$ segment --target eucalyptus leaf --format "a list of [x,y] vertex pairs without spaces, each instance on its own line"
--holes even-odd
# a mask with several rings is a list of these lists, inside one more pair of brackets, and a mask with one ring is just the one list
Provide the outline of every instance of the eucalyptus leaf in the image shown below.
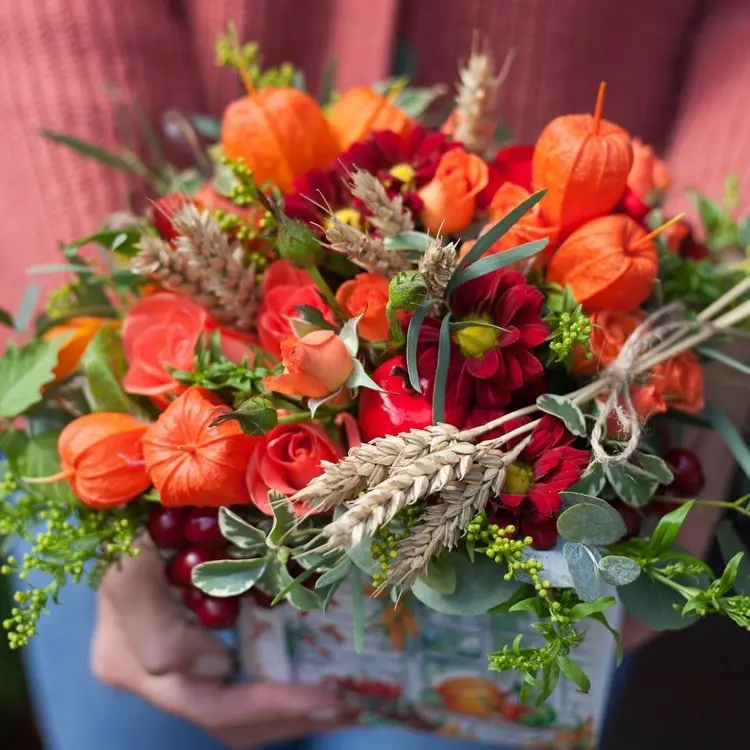
[[593,461],[587,468],[579,480],[568,489],[572,492],[579,493],[586,495],[597,496],[602,492],[606,483],[606,478],[602,466],[598,461]]
[[563,509],[580,504],[588,504],[595,505],[602,508],[606,511],[617,512],[607,500],[592,495],[566,490],[560,493],[563,503]]
[[445,405],[448,371],[450,362],[451,350],[450,324],[452,318],[451,314],[447,312],[440,325],[437,364],[434,381],[432,405],[433,419],[437,424],[445,421]]
[[457,583],[456,574],[454,570],[449,556],[445,554],[437,558],[433,558],[430,562],[426,573],[422,578],[423,582],[430,587],[436,590],[439,594],[448,595],[454,593]]
[[609,555],[602,558],[599,562],[599,569],[602,579],[607,583],[614,586],[624,586],[629,584],[636,580],[641,573],[641,569],[638,563],[627,557],[616,555]]
[[193,569],[191,577],[193,585],[208,595],[218,597],[234,597],[245,593],[250,590],[263,575],[267,564],[267,558],[248,559],[220,560],[203,562]]
[[[533,559],[542,564],[542,578],[550,581],[554,588],[573,588],[573,582],[563,552],[565,542],[562,538],[558,538],[556,546],[548,550],[536,550],[532,548],[523,548],[522,553],[522,560]],[[531,576],[520,570],[517,574],[519,581],[532,582]]]
[[596,560],[591,552],[585,545],[577,543],[565,543],[563,553],[571,575],[577,595],[585,602],[593,602],[603,595],[603,588]]
[[265,546],[266,540],[266,536],[263,531],[253,526],[227,507],[222,507],[219,511],[219,524],[222,536],[236,546],[241,548],[254,547],[261,543]]
[[419,393],[422,392],[418,370],[417,361],[417,347],[420,331],[425,318],[433,306],[437,302],[434,300],[427,300],[415,310],[410,320],[407,331],[406,344],[406,350],[405,354],[406,358],[409,381],[412,388]]
[[587,433],[584,415],[580,408],[567,398],[556,394],[547,393],[538,397],[536,404],[539,409],[544,412],[560,419],[571,433],[580,437],[585,437]]
[[725,414],[712,405],[708,403],[703,410],[702,415],[721,436],[736,461],[742,469],[746,476],[750,479],[750,449],[738,430]]
[[585,543],[600,546],[612,544],[626,535],[626,528],[623,520],[616,510],[588,503],[579,503],[562,512],[557,520],[557,528],[560,535],[568,541]]
[[607,464],[604,468],[605,475],[612,488],[620,499],[627,504],[636,507],[641,507],[647,504],[656,492],[659,485],[659,479],[647,471],[626,462]]
[[667,486],[673,482],[674,476],[666,462],[659,456],[649,453],[639,451],[635,453],[636,459],[643,469],[656,478],[660,484]]

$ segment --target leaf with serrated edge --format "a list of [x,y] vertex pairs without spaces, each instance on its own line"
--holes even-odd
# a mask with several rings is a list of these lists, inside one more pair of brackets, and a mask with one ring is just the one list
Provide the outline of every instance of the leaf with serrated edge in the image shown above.
[[265,571],[267,560],[263,558],[248,560],[243,559],[209,561],[200,564],[193,569],[191,576],[193,585],[210,596],[227,598],[243,594],[250,590],[261,577]]
[[602,596],[603,591],[596,560],[585,545],[576,543],[565,543],[563,553],[574,584],[575,591],[583,601],[592,602]]
[[612,488],[621,500],[627,504],[636,507],[642,507],[651,499],[658,489],[659,479],[643,469],[627,463],[611,463],[604,467],[605,474]]
[[609,555],[602,558],[599,562],[599,570],[603,580],[613,586],[624,586],[629,584],[636,580],[641,573],[641,569],[638,563],[627,557],[616,555]]
[[219,511],[219,524],[221,532],[224,538],[241,548],[258,545],[259,543],[265,545],[266,539],[265,533],[250,524],[228,508],[223,506]]
[[588,503],[579,503],[562,512],[557,520],[557,531],[565,540],[603,546],[612,544],[622,538],[626,533],[626,527],[619,513],[611,508],[607,509],[601,506]]
[[539,409],[544,412],[560,419],[571,433],[580,437],[585,437],[587,433],[584,415],[580,408],[567,398],[556,394],[544,394],[537,399],[536,405]]

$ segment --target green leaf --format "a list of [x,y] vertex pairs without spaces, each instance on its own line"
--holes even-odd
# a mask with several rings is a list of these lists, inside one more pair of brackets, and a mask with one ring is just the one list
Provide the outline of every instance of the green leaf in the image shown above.
[[50,340],[34,340],[20,347],[12,343],[8,344],[5,354],[0,359],[0,417],[14,418],[42,400],[42,388],[53,381],[55,376],[53,370],[57,364],[59,351],[69,339],[69,335],[62,335]]
[[574,622],[580,621],[596,613],[600,613],[609,609],[616,604],[616,598],[612,596],[604,596],[590,602],[583,602],[578,604],[571,608],[571,617]]
[[660,457],[653,454],[637,451],[635,454],[637,460],[644,470],[656,478],[660,484],[667,486],[673,482],[674,478],[673,474],[666,462]]
[[433,558],[430,562],[426,573],[422,578],[423,582],[428,586],[434,589],[440,594],[447,595],[454,593],[457,583],[456,574],[454,570],[449,556],[445,554],[437,558]]
[[7,311],[3,309],[0,309],[0,324],[13,329],[15,325],[12,315]]
[[[482,258],[462,268],[459,265],[447,285],[447,295],[452,294],[461,285],[485,275],[532,257],[542,251],[549,242],[549,237],[522,244],[509,250]],[[472,253],[481,240],[486,235],[482,235],[467,256]]]
[[563,500],[563,509],[580,504],[588,504],[595,505],[602,508],[606,511],[613,511],[614,509],[608,501],[595,496],[578,492],[574,492],[570,490],[565,490],[560,493]]
[[317,568],[321,565],[323,561],[319,561],[318,565],[312,566],[293,579],[289,573],[285,566],[281,574],[283,586],[275,596],[272,606],[278,604],[279,600],[285,598],[297,608],[303,611],[315,611],[322,608],[322,601],[319,595],[301,584],[312,576]]
[[739,219],[737,223],[738,235],[738,239],[741,245],[746,251],[750,246],[750,214]]
[[447,615],[474,615],[483,614],[507,601],[518,588],[518,582],[503,580],[506,568],[483,555],[478,555],[473,564],[463,552],[457,550],[448,554],[456,577],[456,586],[452,594],[442,594],[419,580],[412,586],[412,591],[416,598],[435,611]]
[[198,134],[210,141],[216,142],[220,140],[221,136],[221,120],[210,115],[196,114],[190,118],[194,127]]
[[266,545],[266,536],[263,531],[253,526],[239,516],[227,507],[223,507],[219,509],[219,525],[223,537],[238,547],[244,549],[254,547],[260,544]]
[[75,251],[91,243],[96,243],[127,257],[133,257],[138,251],[137,244],[141,236],[140,230],[135,228],[127,229],[104,230],[77,240],[65,246],[62,251],[68,257],[75,257]]
[[93,269],[85,265],[70,263],[60,263],[58,264],[50,264],[31,266],[26,269],[27,275],[41,275],[59,273],[72,273],[88,275],[94,273]]
[[358,568],[353,567],[351,572],[352,594],[352,607],[354,630],[354,643],[356,653],[361,654],[364,650],[365,626],[365,607],[363,585],[362,586],[361,574]]
[[566,540],[602,546],[612,544],[622,538],[626,533],[626,527],[619,513],[611,507],[607,508],[589,503],[580,503],[574,505],[561,513],[557,520],[557,528],[560,535]]
[[304,321],[313,325],[318,329],[336,331],[337,328],[326,320],[318,309],[308,305],[299,305],[294,308]]
[[261,577],[265,571],[267,563],[266,557],[256,559],[240,559],[211,561],[199,564],[193,570],[191,576],[193,585],[208,595],[218,597],[234,597],[245,593],[251,589]]
[[275,597],[288,580],[289,575],[285,564],[281,562],[277,555],[272,555],[268,558],[266,568],[262,575],[257,582],[257,588],[269,596]]
[[383,239],[386,249],[393,251],[412,251],[423,252],[431,245],[434,240],[429,234],[415,231],[408,231],[403,233],[386,237]]
[[722,352],[710,346],[704,345],[696,348],[701,355],[706,358],[723,364],[745,375],[750,375],[750,365],[745,364]]
[[[453,278],[464,268],[480,258],[530,210],[546,195],[547,189],[535,193],[520,203],[490,229],[479,238],[471,249],[458,264]],[[452,288],[449,281],[448,289]]]
[[[742,540],[733,525],[731,519],[724,519],[717,526],[716,535],[720,550],[725,563],[731,560],[739,553],[747,552]],[[735,590],[739,593],[746,596],[750,595],[750,561],[746,553],[739,565],[734,585]]]
[[445,404],[448,370],[450,362],[451,348],[450,322],[452,318],[451,314],[447,313],[441,323],[439,334],[439,340],[436,371],[434,380],[432,405],[433,417],[433,422],[440,423],[445,421]]
[[29,328],[37,305],[40,293],[40,286],[36,281],[27,286],[15,316],[15,326],[17,331],[24,332]]
[[372,557],[371,547],[372,539],[366,538],[352,548],[347,548],[346,552],[347,556],[356,567],[370,577],[380,570],[380,564]]
[[557,660],[546,663],[543,668],[542,675],[541,691],[538,696],[536,702],[536,706],[540,706],[549,698],[556,687],[559,681],[560,668]]
[[[327,60],[320,83],[317,99],[320,106],[324,108],[328,106],[331,102],[334,89],[334,82],[338,66],[338,60],[335,56],[331,56]],[[221,132],[219,128],[219,137]]]
[[656,556],[663,552],[670,549],[676,540],[678,533],[688,514],[694,505],[694,501],[689,501],[662,517],[659,521],[656,528],[653,532],[646,552],[652,556]]
[[268,536],[267,541],[270,548],[278,548],[283,542],[288,533],[292,530],[296,522],[296,518],[289,501],[285,496],[280,493],[270,491],[269,495],[274,517],[272,528]]
[[642,623],[655,630],[674,630],[683,628],[695,621],[695,617],[683,617],[679,609],[675,609],[675,605],[682,607],[685,601],[682,596],[671,588],[655,581],[647,575],[641,575],[632,583],[618,589],[618,594],[627,611]]
[[428,110],[432,103],[445,94],[447,90],[445,86],[440,84],[429,87],[406,87],[396,95],[393,104],[403,110],[406,114],[415,119],[419,118]]
[[350,572],[353,564],[349,557],[344,556],[334,567],[322,574],[316,582],[315,587],[317,589],[327,588],[343,581]]
[[642,507],[652,498],[659,486],[659,479],[647,471],[628,463],[611,463],[604,466],[605,475],[616,494],[624,502],[635,507]]
[[209,426],[213,426],[228,421],[236,421],[246,435],[260,437],[271,431],[278,424],[278,414],[270,399],[262,396],[256,396],[245,401],[234,411],[221,414],[213,419]]
[[735,459],[746,475],[750,479],[750,449],[734,425],[724,414],[711,404],[707,404],[703,410],[702,414],[715,430],[718,431],[724,441]]
[[616,555],[609,555],[602,558],[599,562],[599,570],[603,580],[613,586],[624,586],[629,584],[636,580],[641,573],[641,569],[638,563],[627,557]]
[[86,376],[86,396],[92,412],[114,412],[129,413],[142,418],[148,418],[148,413],[126,394],[121,385],[126,368],[126,364],[120,337],[113,326],[105,325],[99,329],[87,347],[80,361],[80,366]]
[[605,486],[606,480],[601,464],[595,460],[587,468],[579,481],[569,488],[569,492],[579,493],[584,495],[597,496],[601,493]]
[[591,687],[589,679],[580,666],[566,656],[558,655],[557,659],[557,663],[564,675],[576,685],[582,693],[588,693]]
[[587,433],[584,415],[580,408],[567,398],[556,394],[547,393],[539,397],[536,402],[537,407],[544,412],[560,419],[571,433],[580,437],[585,437]]
[[621,664],[623,656],[622,641],[620,633],[610,625],[605,616],[602,612],[595,612],[588,616],[600,624],[607,629],[612,636],[615,642],[617,650],[617,667]]
[[419,306],[410,319],[407,331],[406,350],[406,359],[408,376],[411,387],[419,393],[422,393],[417,363],[417,346],[421,327],[425,318],[436,301],[434,300],[427,300]]
[[739,551],[727,563],[721,577],[718,582],[719,595],[723,595],[733,587],[738,576],[740,566],[745,555],[745,551]]
[[573,581],[576,593],[584,602],[592,602],[601,597],[603,592],[596,559],[593,554],[585,545],[576,543],[566,543],[563,548],[563,554]]
[[[61,472],[61,465],[57,446],[59,437],[59,431],[48,431],[30,437],[26,443],[22,451],[13,462],[16,471],[21,477],[37,478],[53,476]],[[75,499],[68,481],[60,481],[44,484],[34,485],[34,493],[43,496],[50,501],[61,503],[73,502]]]

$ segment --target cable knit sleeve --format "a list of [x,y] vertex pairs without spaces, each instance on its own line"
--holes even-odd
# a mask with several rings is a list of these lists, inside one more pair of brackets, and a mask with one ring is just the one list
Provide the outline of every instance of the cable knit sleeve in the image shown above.
[[[125,102],[138,102],[154,121],[166,107],[175,106],[194,111],[200,110],[199,89],[192,76],[192,48],[183,42],[184,28],[175,3],[164,0],[130,0],[126,2],[98,2],[94,0],[46,0],[42,2],[7,2],[0,4],[0,165],[0,248],[3,272],[0,276],[0,306],[14,311],[26,284],[26,266],[59,261],[58,245],[93,231],[108,212],[123,207],[127,182],[122,176],[41,137],[40,129],[58,130],[114,149],[125,135],[118,132],[118,118],[107,85]],[[45,278],[45,287],[54,280]]]

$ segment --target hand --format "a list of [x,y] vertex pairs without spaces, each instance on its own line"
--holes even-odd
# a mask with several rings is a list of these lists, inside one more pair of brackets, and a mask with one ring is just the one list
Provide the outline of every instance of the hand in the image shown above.
[[335,699],[317,688],[267,683],[225,684],[234,667],[232,653],[207,631],[187,621],[179,604],[172,598],[161,561],[148,540],[137,558],[125,560],[120,568],[108,571],[99,593],[97,619],[92,646],[92,668],[95,675],[106,684],[131,692],[163,710],[193,723],[233,748],[250,748],[333,729],[340,725],[340,707]]

